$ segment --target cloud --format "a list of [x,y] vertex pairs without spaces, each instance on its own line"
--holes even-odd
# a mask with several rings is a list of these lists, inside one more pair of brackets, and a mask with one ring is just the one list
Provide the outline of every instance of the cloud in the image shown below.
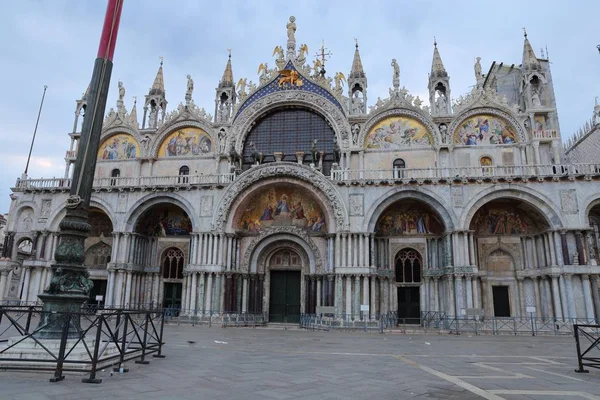
[[[142,118],[143,100],[153,82],[160,56],[164,56],[164,74],[169,109],[175,108],[184,98],[187,73],[195,80],[194,102],[213,114],[215,90],[227,60],[227,49],[231,47],[234,77],[257,81],[256,66],[265,61],[271,62],[274,45],[285,45],[285,26],[290,15],[296,15],[298,43],[307,43],[312,57],[323,42],[332,54],[327,64],[328,73],[349,72],[354,52],[354,38],[358,39],[364,68],[368,77],[368,98],[371,105],[380,97],[386,97],[392,82],[391,58],[397,58],[401,71],[401,84],[428,103],[427,76],[430,70],[434,35],[449,76],[453,98],[466,93],[474,83],[473,64],[475,56],[481,56],[484,70],[494,61],[519,65],[522,57],[522,27],[526,26],[536,53],[548,46],[562,134],[566,138],[591,116],[595,96],[600,95],[597,17],[600,13],[600,2],[570,2],[567,9],[563,1],[551,0],[488,2],[465,0],[450,2],[427,0],[404,2],[373,0],[276,2],[272,1],[234,1],[212,2],[146,0],[142,2],[125,2],[115,56],[108,106],[115,107],[117,95],[116,81],[123,81],[127,90],[125,101],[129,110],[136,95],[138,99],[138,116]],[[8,189],[23,172],[38,109],[43,85],[49,85],[29,172],[32,177],[61,176],[64,172],[64,156],[70,145],[68,134],[73,128],[75,103],[89,83],[107,2],[66,0],[38,1],[30,0],[3,4],[3,23],[0,27],[2,64],[0,107],[0,131],[2,166],[0,170],[0,212],[9,210]]]

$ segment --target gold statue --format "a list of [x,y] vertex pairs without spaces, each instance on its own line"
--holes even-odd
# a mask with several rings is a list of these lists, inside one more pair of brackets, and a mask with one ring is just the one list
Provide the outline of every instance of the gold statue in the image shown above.
[[305,57],[308,53],[308,47],[306,44],[302,44],[299,48],[299,53],[298,58],[300,59],[305,58]]
[[278,45],[278,46],[275,47],[273,51],[273,56],[278,55],[279,60],[284,58],[284,52],[282,47]]
[[335,87],[340,88],[343,86],[344,82],[346,82],[346,79],[343,73],[341,72],[337,72],[334,77],[335,85]]
[[294,70],[287,69],[279,71],[280,76],[279,81],[279,87],[283,87],[287,82],[291,86],[295,86],[299,87],[303,85],[303,81],[298,77],[300,76],[298,72]]

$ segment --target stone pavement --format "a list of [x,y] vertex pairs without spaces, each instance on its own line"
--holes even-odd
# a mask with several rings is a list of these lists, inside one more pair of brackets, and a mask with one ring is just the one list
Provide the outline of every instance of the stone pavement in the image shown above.
[[180,326],[165,326],[165,359],[151,359],[149,366],[129,363],[130,373],[110,375],[107,369],[99,374],[103,381],[100,385],[83,384],[79,375],[70,374],[60,383],[48,383],[49,373],[0,372],[0,399],[62,399],[228,399],[451,399],[600,399],[600,370],[591,370],[589,374],[576,374],[575,340],[570,337],[539,337],[420,335],[387,334],[355,332],[314,332],[261,328],[231,328]]

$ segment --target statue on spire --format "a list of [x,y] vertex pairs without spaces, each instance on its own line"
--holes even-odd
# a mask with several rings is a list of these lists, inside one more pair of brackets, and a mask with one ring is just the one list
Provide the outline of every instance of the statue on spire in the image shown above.
[[185,96],[186,104],[187,105],[189,105],[192,99],[192,94],[194,87],[194,83],[192,77],[191,79],[191,75],[188,74],[187,77],[187,88]]
[[481,57],[476,57],[476,62],[474,66],[474,70],[476,79],[476,81],[479,81],[482,77],[482,68],[480,63]]
[[396,59],[392,59],[391,66],[392,66],[394,70],[393,75],[393,85],[395,89],[399,88],[400,69]]
[[295,17],[290,15],[289,21],[286,25],[287,31],[287,38],[288,36],[287,45],[287,59],[290,60],[294,59],[296,55],[296,43],[295,34],[296,30]]

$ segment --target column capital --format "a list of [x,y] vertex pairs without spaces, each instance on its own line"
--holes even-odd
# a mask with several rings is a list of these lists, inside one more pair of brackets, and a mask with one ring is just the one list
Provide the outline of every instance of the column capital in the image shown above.
[[587,274],[582,274],[581,277],[581,279],[586,281],[590,279],[590,276]]

